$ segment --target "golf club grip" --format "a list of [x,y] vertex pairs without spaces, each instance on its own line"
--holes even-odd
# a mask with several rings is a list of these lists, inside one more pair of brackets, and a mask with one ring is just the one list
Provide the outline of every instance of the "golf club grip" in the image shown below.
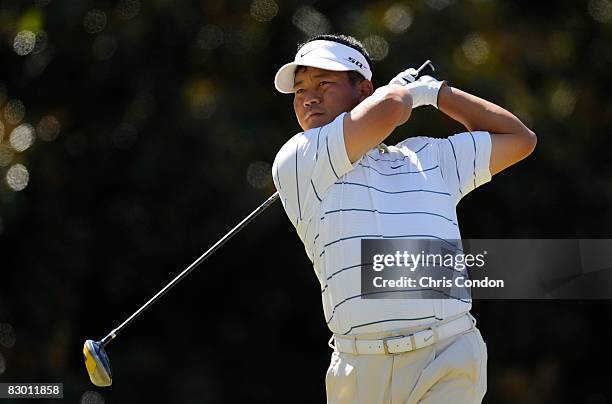
[[194,269],[224,244],[240,230],[278,199],[279,195],[277,191],[274,194],[239,223],[188,267],[184,270],[162,289],[121,324],[100,341],[103,347],[105,346],[117,336],[121,330],[125,327],[134,319],[150,306],[158,299],[190,273]]

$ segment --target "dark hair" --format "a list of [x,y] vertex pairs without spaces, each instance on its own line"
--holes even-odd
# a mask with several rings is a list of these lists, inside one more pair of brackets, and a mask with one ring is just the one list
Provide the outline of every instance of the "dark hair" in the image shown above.
[[[336,42],[350,47],[356,50],[362,54],[368,63],[372,72],[372,61],[367,51],[361,42],[354,37],[340,34],[321,34],[313,37],[302,43],[298,44],[298,50],[308,43],[317,40],[324,40]],[[347,71],[348,78],[351,84],[356,84],[366,79],[362,74],[357,71]]]

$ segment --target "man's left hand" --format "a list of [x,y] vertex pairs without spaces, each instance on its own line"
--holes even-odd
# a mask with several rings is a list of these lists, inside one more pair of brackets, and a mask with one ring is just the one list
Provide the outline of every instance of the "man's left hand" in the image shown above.
[[410,68],[394,77],[389,84],[403,85],[410,89],[413,100],[413,109],[425,105],[431,105],[438,108],[438,94],[441,87],[447,81],[441,81],[427,75],[421,77],[415,80],[416,69]]

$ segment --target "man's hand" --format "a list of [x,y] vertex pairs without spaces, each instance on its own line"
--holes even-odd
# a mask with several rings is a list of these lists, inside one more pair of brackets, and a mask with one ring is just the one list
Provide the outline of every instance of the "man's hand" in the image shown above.
[[418,75],[418,73],[417,69],[413,68],[409,68],[395,76],[389,83],[390,84],[406,85],[415,81]]
[[390,84],[396,84],[403,85],[408,88],[413,98],[413,109],[421,106],[430,105],[438,108],[438,98],[439,90],[446,81],[440,81],[430,76],[423,76],[417,79],[414,79],[418,73],[417,69],[411,68],[400,73],[391,80]]

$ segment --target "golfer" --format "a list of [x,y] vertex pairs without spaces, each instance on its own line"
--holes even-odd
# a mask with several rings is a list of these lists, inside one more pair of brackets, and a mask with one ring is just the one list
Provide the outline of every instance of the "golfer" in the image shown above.
[[[281,67],[275,76],[275,87],[282,93],[293,94],[294,113],[303,131],[287,141],[278,152],[272,167],[273,179],[286,213],[302,241],[320,282],[325,320],[333,334],[330,346],[334,349],[326,379],[327,403],[480,403],[486,391],[487,348],[470,313],[471,302],[454,299],[362,299],[360,284],[360,239],[405,237],[446,240],[461,238],[455,207],[463,197],[498,173],[529,155],[536,145],[536,136],[517,117],[499,106],[428,76],[415,80],[409,70],[399,74],[387,85],[374,89],[372,82],[372,63],[362,44],[350,36],[322,34],[299,46],[294,61]],[[468,131],[440,139],[421,136],[408,138],[391,147],[381,143],[397,128],[407,123],[415,108],[432,106],[464,125]]]

